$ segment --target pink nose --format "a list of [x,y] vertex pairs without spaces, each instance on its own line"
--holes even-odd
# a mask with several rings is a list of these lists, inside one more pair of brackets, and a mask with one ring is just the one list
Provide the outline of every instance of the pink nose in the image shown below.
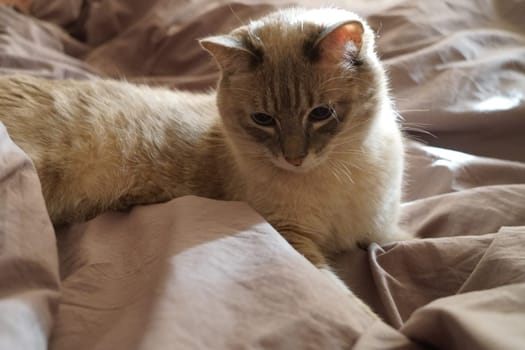
[[289,163],[297,167],[301,165],[304,160],[305,157],[286,157],[285,155],[285,160]]

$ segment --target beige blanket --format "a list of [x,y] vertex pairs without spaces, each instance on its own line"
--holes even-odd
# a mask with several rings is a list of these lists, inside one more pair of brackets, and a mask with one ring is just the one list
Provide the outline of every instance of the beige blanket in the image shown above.
[[[351,289],[383,318],[378,322],[361,309],[360,305],[299,255],[277,232],[246,204],[187,197],[156,205],[135,207],[128,213],[107,213],[87,222],[54,232],[46,212],[36,174],[25,154],[11,142],[4,128],[0,126],[0,349],[228,349],[333,349],[354,347],[358,349],[520,349],[525,345],[525,44],[525,3],[517,1],[463,0],[446,1],[356,0],[331,2],[365,15],[378,33],[379,52],[390,71],[392,90],[408,136],[415,140],[407,143],[408,164],[402,226],[422,239],[343,253],[334,260],[337,271]],[[0,74],[24,73],[52,78],[89,79],[98,75],[195,90],[212,87],[218,74],[212,61],[197,45],[196,38],[227,30],[284,4],[277,1],[229,1],[34,0],[27,16],[0,5]],[[289,3],[319,6],[320,0]]]

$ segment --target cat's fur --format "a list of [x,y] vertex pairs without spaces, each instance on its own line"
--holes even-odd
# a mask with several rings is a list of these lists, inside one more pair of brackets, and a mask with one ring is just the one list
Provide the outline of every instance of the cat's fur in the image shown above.
[[[306,10],[291,9],[275,13],[235,30],[231,34],[203,39],[200,44],[213,55],[222,69],[217,94],[196,94],[152,88],[113,81],[48,81],[26,77],[0,77],[0,118],[17,144],[30,155],[37,169],[50,215],[55,225],[83,220],[109,209],[122,209],[134,204],[154,203],[189,194],[221,199],[246,201],[259,212],[297,249],[318,267],[324,265],[327,254],[353,247],[359,242],[383,242],[396,239],[403,167],[403,141],[388,95],[384,71],[374,51],[374,35],[364,21],[351,12],[335,9]],[[322,122],[310,122],[307,117],[312,108],[331,103],[337,114]],[[273,126],[260,126],[253,122],[249,115],[263,111],[277,120]]]

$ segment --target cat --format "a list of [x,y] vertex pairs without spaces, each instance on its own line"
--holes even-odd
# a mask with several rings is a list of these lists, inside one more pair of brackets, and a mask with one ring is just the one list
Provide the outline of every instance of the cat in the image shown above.
[[225,34],[201,39],[200,44],[217,62],[221,74],[216,91],[202,94],[156,88],[109,80],[74,81],[70,80],[54,81],[20,76],[0,77],[0,118],[14,141],[30,156],[38,172],[50,217],[55,225],[84,221],[105,211],[125,209],[135,204],[155,203],[186,195],[197,195],[216,199],[245,201],[268,220],[285,239],[317,267],[327,267],[330,254],[372,242],[382,243],[403,238],[397,227],[403,174],[403,138],[390,100],[385,72],[375,52],[374,33],[364,20],[349,11],[334,8],[312,9],[293,8],[275,12]]

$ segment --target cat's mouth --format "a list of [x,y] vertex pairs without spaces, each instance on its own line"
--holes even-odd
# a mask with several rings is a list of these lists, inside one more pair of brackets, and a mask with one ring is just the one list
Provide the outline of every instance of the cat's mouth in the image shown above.
[[308,155],[302,159],[287,159],[281,155],[276,157],[272,157],[272,163],[279,168],[288,171],[296,173],[306,173],[318,166],[320,162],[312,157],[311,155]]

